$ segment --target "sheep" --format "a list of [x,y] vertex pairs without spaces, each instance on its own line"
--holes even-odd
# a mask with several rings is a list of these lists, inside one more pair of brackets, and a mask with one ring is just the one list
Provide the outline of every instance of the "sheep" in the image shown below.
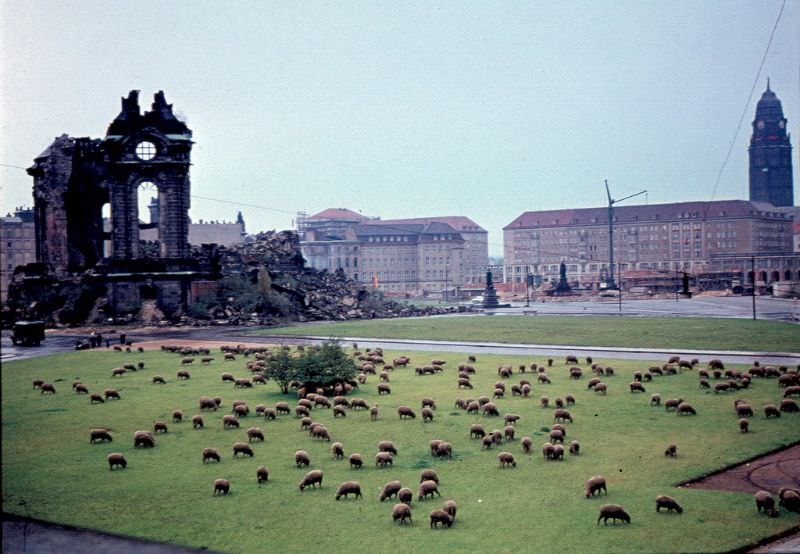
[[766,404],[764,407],[764,413],[766,418],[775,417],[780,418],[781,414],[777,406],[773,404]]
[[749,423],[748,419],[744,418],[740,418],[738,422],[740,431],[742,433],[747,433],[749,429]]
[[550,379],[545,373],[539,373],[537,379],[537,381],[541,384],[551,384],[551,380]]
[[783,393],[783,397],[786,398],[793,396],[800,396],[800,385],[796,386],[791,386],[786,388]]
[[91,404],[98,403],[103,403],[105,402],[103,398],[100,394],[99,394],[94,393],[90,395],[90,402]]
[[691,404],[685,402],[681,402],[677,408],[677,413],[680,417],[680,415],[696,415],[697,412]]
[[713,388],[714,392],[717,393],[730,391],[731,387],[730,383],[726,382],[722,382],[720,383],[716,383]]
[[236,442],[233,446],[233,456],[234,458],[238,457],[238,454],[242,454],[244,456],[253,457],[254,453],[250,445],[246,443],[240,442]]
[[661,396],[659,393],[655,393],[651,395],[650,402],[650,406],[653,407],[657,407],[661,405]]
[[151,448],[155,446],[154,436],[149,431],[136,431],[134,434],[134,448],[141,446],[147,448]]
[[296,407],[295,405],[295,417],[301,418],[303,417],[307,417],[311,414],[310,413],[309,409],[305,406],[301,405],[297,405]]
[[444,526],[451,527],[453,523],[453,517],[445,511],[441,510],[434,510],[430,512],[430,527],[433,528],[444,525]]
[[205,365],[209,365],[215,359],[212,357],[204,357],[202,358],[201,359],[201,363]]
[[478,412],[480,408],[480,404],[476,401],[472,401],[467,404],[466,409],[466,410],[468,414],[473,414]]
[[521,445],[525,454],[530,454],[533,443],[533,439],[530,437],[526,436],[521,439]]
[[413,499],[413,491],[409,488],[405,487],[398,490],[397,497],[400,502],[410,506]]
[[642,393],[646,392],[645,388],[644,387],[640,382],[637,381],[633,381],[629,383],[630,393],[642,392]]
[[469,379],[463,378],[458,378],[457,384],[459,389],[464,388],[473,389],[473,385],[471,383]]
[[754,494],[757,510],[758,513],[763,512],[771,517],[778,517],[778,512],[776,508],[774,499],[769,491],[759,490]]
[[222,494],[228,495],[230,489],[230,481],[226,479],[216,479],[213,483],[213,495]]
[[780,406],[780,411],[786,413],[797,413],[800,409],[795,401],[791,399],[787,398],[782,398]]
[[565,409],[556,409],[554,412],[554,421],[568,421],[573,424],[573,419],[570,412]]
[[394,480],[396,481],[391,481],[385,484],[380,493],[379,500],[381,502],[398,494],[402,487],[400,481]]
[[113,438],[107,429],[101,428],[96,429],[90,429],[90,443],[101,442],[112,442]]
[[545,442],[542,447],[542,454],[544,460],[549,460],[553,458],[554,449],[554,445],[549,442]]
[[166,384],[165,380],[162,376],[156,375],[152,377],[152,383],[155,384]]
[[568,406],[570,405],[574,405],[576,401],[575,400],[574,396],[570,394],[567,394],[565,397],[565,401]]
[[43,395],[47,393],[51,394],[55,394],[56,393],[54,385],[49,383],[44,383],[40,385],[39,390],[40,388],[40,393]]
[[270,408],[265,408],[263,412],[263,414],[265,421],[268,420],[275,420],[276,418],[276,412],[274,409]]
[[559,460],[564,461],[564,448],[562,444],[554,444],[553,447],[552,460]]
[[239,422],[235,416],[231,415],[224,415],[223,418],[223,429],[235,428],[239,428],[240,426]]
[[438,484],[439,480],[438,475],[436,471],[432,469],[425,469],[421,471],[420,478],[420,483],[427,481],[433,481]]
[[221,380],[224,382],[234,382],[235,384],[235,378],[232,373],[227,372],[225,372],[221,374]]
[[406,419],[415,419],[416,416],[414,411],[410,408],[405,406],[400,406],[397,411],[401,420],[405,418]]
[[482,425],[478,424],[472,424],[470,427],[470,439],[483,438],[486,433]]
[[350,408],[354,410],[368,409],[369,407],[366,401],[360,398],[353,398],[350,402]]
[[111,377],[120,377],[124,376],[127,372],[128,371],[124,368],[116,368],[112,369]]
[[549,404],[549,398],[546,396],[542,396],[540,399],[540,407],[544,409],[544,408],[548,408]]
[[624,510],[622,506],[614,504],[605,504],[600,508],[600,512],[597,521],[598,526],[602,518],[606,526],[608,519],[612,519],[612,521],[615,525],[617,519],[629,524],[631,521],[630,515]]
[[482,439],[482,449],[490,450],[492,447],[495,443],[492,437],[493,436],[487,436]]
[[781,487],[778,492],[779,500],[779,505],[782,506],[789,511],[800,513],[800,489]]
[[234,382],[234,388],[252,388],[252,383],[250,379],[244,378],[237,378]]
[[360,469],[363,465],[363,457],[358,453],[354,453],[349,456],[349,463],[351,469]]
[[331,441],[330,435],[327,429],[323,425],[319,425],[315,428],[314,426],[310,427],[312,438],[329,441]]
[[202,454],[202,461],[204,465],[207,461],[214,460],[219,463],[221,462],[221,458],[217,450],[213,448],[208,447],[203,449]]
[[246,433],[248,438],[248,442],[252,442],[254,440],[258,440],[262,442],[265,440],[263,431],[259,428],[255,427],[252,427],[247,429]]
[[33,379],[33,388],[34,390],[41,387],[45,382],[43,380],[39,379],[35,379],[34,381]]
[[488,402],[483,405],[482,410],[484,416],[492,417],[496,417],[500,415],[497,406],[492,402]]
[[332,456],[336,459],[342,459],[344,456],[343,446],[341,442],[336,442],[331,445],[331,452]]
[[531,390],[532,390],[530,385],[528,384],[524,384],[520,386],[522,391],[522,396],[527,398],[530,394]]
[[398,452],[393,442],[389,441],[380,441],[378,444],[378,452],[387,452],[397,456]]
[[346,417],[347,413],[345,409],[341,406],[336,406],[334,407],[333,408],[333,417],[336,418],[342,417]]
[[499,430],[496,429],[489,433],[490,438],[491,438],[493,443],[498,445],[502,443],[503,435],[503,433]]
[[438,483],[432,480],[427,480],[420,483],[418,491],[418,500],[420,501],[424,500],[428,496],[433,497],[434,494],[441,496],[441,495],[438,489]]
[[497,456],[501,468],[505,468],[509,466],[516,467],[516,462],[513,455],[508,452],[500,452]]
[[571,367],[569,374],[571,379],[580,379],[582,376],[582,370],[578,367],[573,367],[572,369]]
[[579,364],[577,356],[573,355],[569,354],[571,355],[566,355],[565,360],[565,365],[574,364]]
[[303,467],[307,467],[311,464],[310,459],[308,452],[303,450],[299,450],[295,452],[295,463],[298,468]]
[[515,437],[515,429],[514,427],[509,425],[509,426],[504,427],[504,436],[507,441],[513,441]]
[[678,406],[683,402],[682,398],[671,398],[664,401],[665,411],[677,410]]
[[677,455],[677,446],[674,444],[670,444],[667,448],[664,453],[665,456],[670,457],[676,457]]
[[669,512],[674,511],[680,514],[684,511],[675,499],[669,496],[660,495],[655,498],[656,506],[656,511],[660,513],[661,508],[665,508]]
[[117,389],[105,389],[104,392],[104,396],[106,400],[117,399],[118,401],[121,397]]
[[395,522],[399,520],[400,524],[404,524],[407,519],[412,524],[411,509],[407,504],[403,503],[398,503],[393,506],[392,513],[392,517]]
[[515,425],[520,418],[520,416],[518,415],[509,413],[504,415],[504,420],[507,425]]
[[175,423],[181,423],[182,421],[183,416],[183,412],[180,410],[174,410],[172,416],[174,424]]
[[588,498],[592,497],[596,494],[600,494],[601,491],[607,495],[608,494],[607,490],[606,481],[603,476],[598,475],[592,477],[586,481],[585,486],[585,497]]
[[166,433],[168,432],[166,423],[162,421],[155,421],[154,424],[154,432],[157,433]]
[[199,399],[199,410],[210,410],[217,411],[218,407],[215,401],[207,396],[204,396]]
[[389,465],[393,465],[393,458],[390,452],[378,452],[375,456],[375,463],[376,467],[385,467]]
[[115,452],[107,455],[107,460],[109,464],[109,469],[113,470],[116,465],[124,470],[127,466],[127,462],[125,458],[122,453]]
[[190,357],[184,357],[186,358],[182,358],[181,363],[183,365],[189,365],[193,363],[194,362],[194,358]]
[[590,379],[587,384],[587,389],[591,389],[595,388],[597,384],[601,383],[601,379],[595,377],[595,378]]
[[606,395],[607,393],[607,386],[604,382],[599,382],[595,385],[594,390],[596,393]]
[[76,394],[88,394],[88,388],[82,383],[77,383],[73,385],[73,388]]
[[452,445],[447,442],[440,442],[437,447],[436,456],[441,458],[446,457],[452,460]]
[[740,417],[753,417],[754,413],[753,412],[752,407],[745,402],[741,401],[735,405],[736,414]]
[[570,444],[569,449],[569,453],[572,455],[580,455],[580,444],[577,440],[573,440]]
[[346,481],[341,483],[337,489],[335,499],[338,501],[341,497],[345,497],[345,500],[352,493],[356,499],[363,496],[361,490],[360,484],[356,481]]
[[176,376],[178,379],[185,380],[189,380],[191,377],[191,373],[185,370],[181,370],[177,371]]
[[259,466],[256,471],[257,483],[259,484],[268,481],[269,475],[269,470],[264,466]]
[[192,420],[193,429],[202,429],[204,426],[204,422],[202,416],[198,415],[193,415]]

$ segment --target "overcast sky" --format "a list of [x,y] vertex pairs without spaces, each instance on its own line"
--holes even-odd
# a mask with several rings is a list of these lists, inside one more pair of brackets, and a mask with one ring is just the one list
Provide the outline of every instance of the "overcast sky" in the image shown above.
[[[647,188],[649,203],[710,199],[783,0],[736,1],[436,2],[264,2],[0,0],[0,163],[25,167],[58,135],[102,137],[129,89],[140,89],[143,108],[160,88],[194,132],[192,194],[247,204],[243,206],[193,198],[191,218],[232,220],[241,208],[250,232],[291,227],[297,210],[312,214],[329,207],[344,207],[385,218],[465,214],[490,231],[490,253],[501,253],[502,229],[523,211],[605,205],[604,178],[617,198]],[[747,148],[755,106],[769,76],[794,133],[795,197],[799,198],[797,132],[800,119],[800,0],[788,0],[758,85],[714,199],[747,199]],[[32,179],[21,169],[0,166],[3,212],[32,203]]]

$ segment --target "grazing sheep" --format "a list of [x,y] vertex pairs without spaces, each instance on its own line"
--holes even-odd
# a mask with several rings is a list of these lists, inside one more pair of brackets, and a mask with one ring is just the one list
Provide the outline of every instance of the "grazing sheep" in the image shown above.
[[585,486],[585,497],[588,498],[592,497],[596,494],[600,494],[601,491],[607,495],[608,494],[607,489],[605,477],[597,475],[592,477],[586,481]]
[[189,365],[193,363],[194,362],[194,358],[190,357],[184,357],[186,358],[182,358],[181,363],[183,365]]
[[542,449],[543,459],[547,461],[553,459],[554,446],[551,442],[547,442],[543,444]]
[[392,515],[393,521],[397,521],[400,520],[400,524],[404,524],[407,519],[412,524],[411,511],[410,506],[405,503],[398,503],[393,506]]
[[509,425],[509,426],[504,427],[504,436],[507,441],[513,441],[515,437],[515,429],[513,426]]
[[513,455],[508,452],[500,452],[497,456],[501,468],[505,468],[509,466],[516,467],[516,462]]
[[797,413],[800,409],[795,401],[791,399],[787,398],[782,398],[780,406],[780,411],[786,413]]
[[157,375],[152,377],[152,383],[155,384],[166,384],[166,383],[165,379],[161,376]]
[[676,457],[677,455],[677,446],[674,444],[670,444],[667,448],[664,453],[665,456],[670,457]]
[[567,355],[565,358],[565,365],[574,364],[579,364],[577,356],[573,355]]
[[323,477],[323,474],[322,470],[311,470],[305,474],[303,478],[299,483],[299,488],[301,492],[307,487],[311,487],[314,488],[317,484],[321,489]]
[[234,382],[234,388],[252,388],[252,383],[250,379],[244,378],[237,378]]
[[505,390],[500,388],[495,388],[493,392],[493,398],[504,398]]
[[582,370],[578,367],[574,367],[570,369],[569,375],[571,379],[580,379],[582,376]]
[[154,424],[154,432],[157,433],[166,433],[168,432],[166,423],[162,421],[155,421]]
[[353,494],[356,499],[363,496],[361,490],[360,484],[356,481],[346,481],[341,483],[337,489],[335,499],[338,501],[342,496],[346,499],[348,495]]
[[421,411],[423,422],[426,423],[432,422],[434,418],[434,412],[430,408],[426,407],[421,410]]
[[569,449],[569,453],[572,455],[579,455],[580,453],[580,444],[578,441],[574,440],[570,443]]
[[692,405],[685,402],[681,402],[677,408],[677,413],[680,417],[680,415],[696,415],[696,411]]
[[121,398],[119,393],[118,390],[114,389],[105,389],[104,391],[104,395],[106,400],[116,399],[118,400]]
[[250,445],[246,443],[240,442],[236,442],[233,446],[233,457],[236,458],[240,453],[244,456],[253,457],[254,453]]
[[800,513],[800,489],[781,487],[778,492],[779,500],[779,505],[784,507],[787,510],[793,512]]
[[492,417],[496,417],[500,415],[497,406],[492,402],[488,402],[483,405],[482,410],[484,416]]
[[433,481],[438,484],[439,480],[438,475],[436,471],[432,469],[425,469],[421,471],[420,479],[420,483],[427,481]]
[[339,442],[334,442],[331,447],[331,452],[332,456],[336,459],[342,459],[344,456],[343,445]]
[[570,405],[574,405],[575,403],[575,399],[573,395],[569,394],[565,396],[565,401],[568,406]]
[[564,448],[562,444],[554,444],[553,447],[552,460],[559,460],[564,461]]
[[483,437],[482,442],[482,448],[487,450],[491,448],[495,443],[492,436],[491,435]]
[[223,429],[235,428],[239,428],[240,426],[239,422],[235,416],[231,415],[224,415],[223,418]]
[[74,391],[78,394],[88,394],[88,388],[82,383],[76,383],[73,387]]
[[742,433],[747,433],[749,429],[749,422],[746,418],[742,418],[738,421],[741,434]]
[[199,410],[210,410],[217,411],[218,407],[215,401],[207,396],[204,396],[199,399]]
[[217,462],[221,462],[221,458],[217,450],[213,448],[208,447],[203,449],[202,454],[202,462],[205,464],[207,461],[214,460]]
[[531,390],[532,390],[530,385],[528,384],[525,384],[521,385],[522,392],[522,396],[527,398],[530,394]]
[[472,401],[467,404],[466,410],[468,414],[472,414],[477,413],[480,409],[480,405],[478,401]]
[[772,404],[765,404],[764,409],[765,417],[767,418],[774,417],[779,418],[781,415],[780,411],[776,405]]
[[405,487],[401,488],[397,495],[397,497],[400,502],[410,506],[413,499],[413,491],[409,488]]
[[112,442],[113,438],[107,429],[100,428],[98,429],[90,429],[90,443],[101,442]]
[[134,448],[141,446],[147,448],[151,448],[155,446],[154,436],[148,431],[136,431],[134,434]]
[[743,401],[738,401],[735,405],[735,410],[738,416],[743,417],[753,417],[754,414],[751,406]]
[[105,402],[103,398],[100,394],[99,394],[94,393],[90,395],[90,403],[103,403]]
[[225,372],[221,374],[221,380],[224,382],[234,382],[235,384],[235,378],[232,373],[227,372]]
[[259,466],[256,471],[257,483],[261,484],[260,483],[268,481],[269,473],[268,469],[264,466]]
[[42,380],[40,379],[36,379],[34,380],[33,381],[33,389],[41,388],[42,385],[46,383]]
[[659,393],[655,393],[651,395],[650,402],[650,406],[656,407],[661,405],[661,397]]
[[393,465],[393,458],[390,452],[378,452],[375,456],[375,463],[376,467],[385,467],[389,465]]
[[595,377],[595,378],[590,379],[587,384],[587,389],[591,389],[595,388],[597,384],[601,383],[601,379]]
[[730,383],[726,382],[722,382],[720,383],[716,383],[713,388],[714,392],[717,393],[730,391],[731,387]]
[[660,495],[656,497],[656,511],[660,513],[661,508],[665,508],[669,512],[674,511],[681,515],[683,511],[682,507],[678,504],[676,500],[669,496]]
[[257,440],[263,442],[265,440],[263,431],[259,428],[255,427],[250,427],[252,428],[248,428],[246,432],[248,437],[248,442],[252,442],[253,440]]
[[431,480],[427,480],[420,483],[418,491],[418,500],[420,501],[424,500],[428,496],[434,497],[434,494],[441,497],[441,495],[438,489],[438,482]]
[[441,442],[437,445],[436,456],[441,458],[446,457],[452,460],[452,445],[447,442]]
[[410,408],[405,406],[398,407],[398,412],[400,419],[415,419],[416,416],[414,411]]
[[430,512],[430,527],[434,528],[438,526],[444,526],[451,527],[453,523],[453,517],[445,511],[441,510],[434,510]]
[[334,406],[333,409],[333,417],[336,418],[342,417],[346,417],[347,413],[343,406]]
[[215,359],[212,357],[204,357],[202,358],[201,359],[201,363],[207,365],[211,363]]
[[472,424],[470,427],[470,438],[475,439],[479,438],[483,438],[486,434],[485,430],[482,425],[478,424]]
[[295,463],[298,468],[303,467],[308,467],[310,464],[310,458],[308,452],[303,450],[299,450],[295,452]]
[[315,427],[312,425],[310,430],[311,432],[312,438],[329,441],[331,441],[330,435],[327,429],[323,426],[319,425]]
[[127,466],[127,462],[125,458],[122,453],[115,452],[107,455],[107,460],[109,464],[109,469],[113,470],[116,465],[124,470]]
[[55,394],[56,392],[53,384],[47,383],[42,383],[39,388],[42,395],[46,394]]
[[515,425],[520,418],[520,416],[518,415],[509,413],[504,415],[504,420],[507,425]]
[[393,455],[397,455],[398,453],[397,449],[392,441],[380,441],[378,444],[378,452],[387,452]]
[[530,437],[526,436],[521,439],[521,443],[520,443],[523,449],[523,453],[528,454],[530,454],[533,443],[533,439]]
[[216,479],[213,483],[213,495],[222,494],[228,495],[230,489],[230,481],[226,479]]
[[351,469],[360,469],[363,465],[363,457],[358,453],[354,453],[349,456],[349,463]]
[[187,371],[185,370],[178,370],[176,374],[177,378],[183,380],[187,380],[191,378],[191,374]]
[[277,414],[289,414],[291,411],[289,404],[285,402],[280,402],[276,403],[275,407]]
[[120,377],[124,376],[127,371],[125,368],[113,368],[112,371],[111,377]]
[[677,410],[678,406],[683,402],[683,398],[672,398],[666,400],[664,404],[666,411]]
[[458,378],[458,382],[457,380],[459,390],[460,389],[463,388],[473,389],[473,386],[468,378]]
[[608,519],[612,519],[612,523],[615,524],[618,519],[626,523],[630,524],[631,520],[630,515],[624,510],[622,506],[614,504],[604,504],[600,509],[599,516],[597,520],[597,524],[598,526],[602,518],[606,526]]
[[565,409],[556,409],[554,412],[554,421],[559,421],[563,422],[568,421],[573,424],[573,419],[570,412]]
[[360,398],[353,398],[350,402],[350,408],[354,410],[368,409],[369,407],[366,401]]
[[276,418],[276,412],[274,409],[270,408],[265,408],[263,412],[263,414],[265,421],[268,420],[275,420]]
[[778,512],[776,508],[774,499],[768,491],[760,490],[754,494],[758,513],[763,512],[771,517],[778,517]]
[[380,493],[379,500],[381,502],[398,494],[402,487],[400,481],[394,480],[396,481],[391,481],[385,484]]
[[645,389],[641,382],[635,381],[633,381],[629,383],[630,393],[642,392],[643,393],[647,391]]
[[301,405],[297,405],[295,408],[295,417],[301,418],[303,417],[307,417],[311,414],[310,413],[309,409],[305,406]]
[[551,380],[550,379],[545,373],[539,373],[537,379],[537,381],[541,384],[551,384]]
[[594,387],[594,391],[599,394],[603,394],[603,395],[607,394],[607,386],[606,384],[602,382],[598,382]]

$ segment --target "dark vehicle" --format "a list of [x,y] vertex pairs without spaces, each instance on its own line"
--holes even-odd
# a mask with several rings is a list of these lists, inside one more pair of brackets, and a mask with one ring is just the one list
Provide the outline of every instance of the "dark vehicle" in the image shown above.
[[45,325],[43,321],[20,321],[15,323],[13,332],[11,338],[13,344],[21,346],[39,346],[41,342],[45,339]]

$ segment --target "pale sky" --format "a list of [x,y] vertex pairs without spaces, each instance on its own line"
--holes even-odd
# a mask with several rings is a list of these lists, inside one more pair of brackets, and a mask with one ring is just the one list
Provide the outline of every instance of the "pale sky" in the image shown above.
[[[251,232],[292,227],[295,211],[315,213],[329,207],[344,207],[385,218],[465,214],[490,231],[490,254],[501,254],[502,228],[526,210],[605,206],[604,178],[618,198],[646,188],[648,203],[710,199],[783,0],[738,1],[420,2],[293,2],[0,0],[0,163],[25,167],[58,135],[103,137],[129,89],[140,89],[143,108],[160,88],[194,132],[192,194],[246,204],[242,206],[193,198],[192,220],[233,219],[240,208]],[[800,0],[788,0],[756,89],[714,199],[747,199],[747,149],[755,106],[769,76],[794,133],[795,198],[799,198],[797,140],[800,117]],[[0,166],[3,213],[32,203],[32,179],[21,169]]]

